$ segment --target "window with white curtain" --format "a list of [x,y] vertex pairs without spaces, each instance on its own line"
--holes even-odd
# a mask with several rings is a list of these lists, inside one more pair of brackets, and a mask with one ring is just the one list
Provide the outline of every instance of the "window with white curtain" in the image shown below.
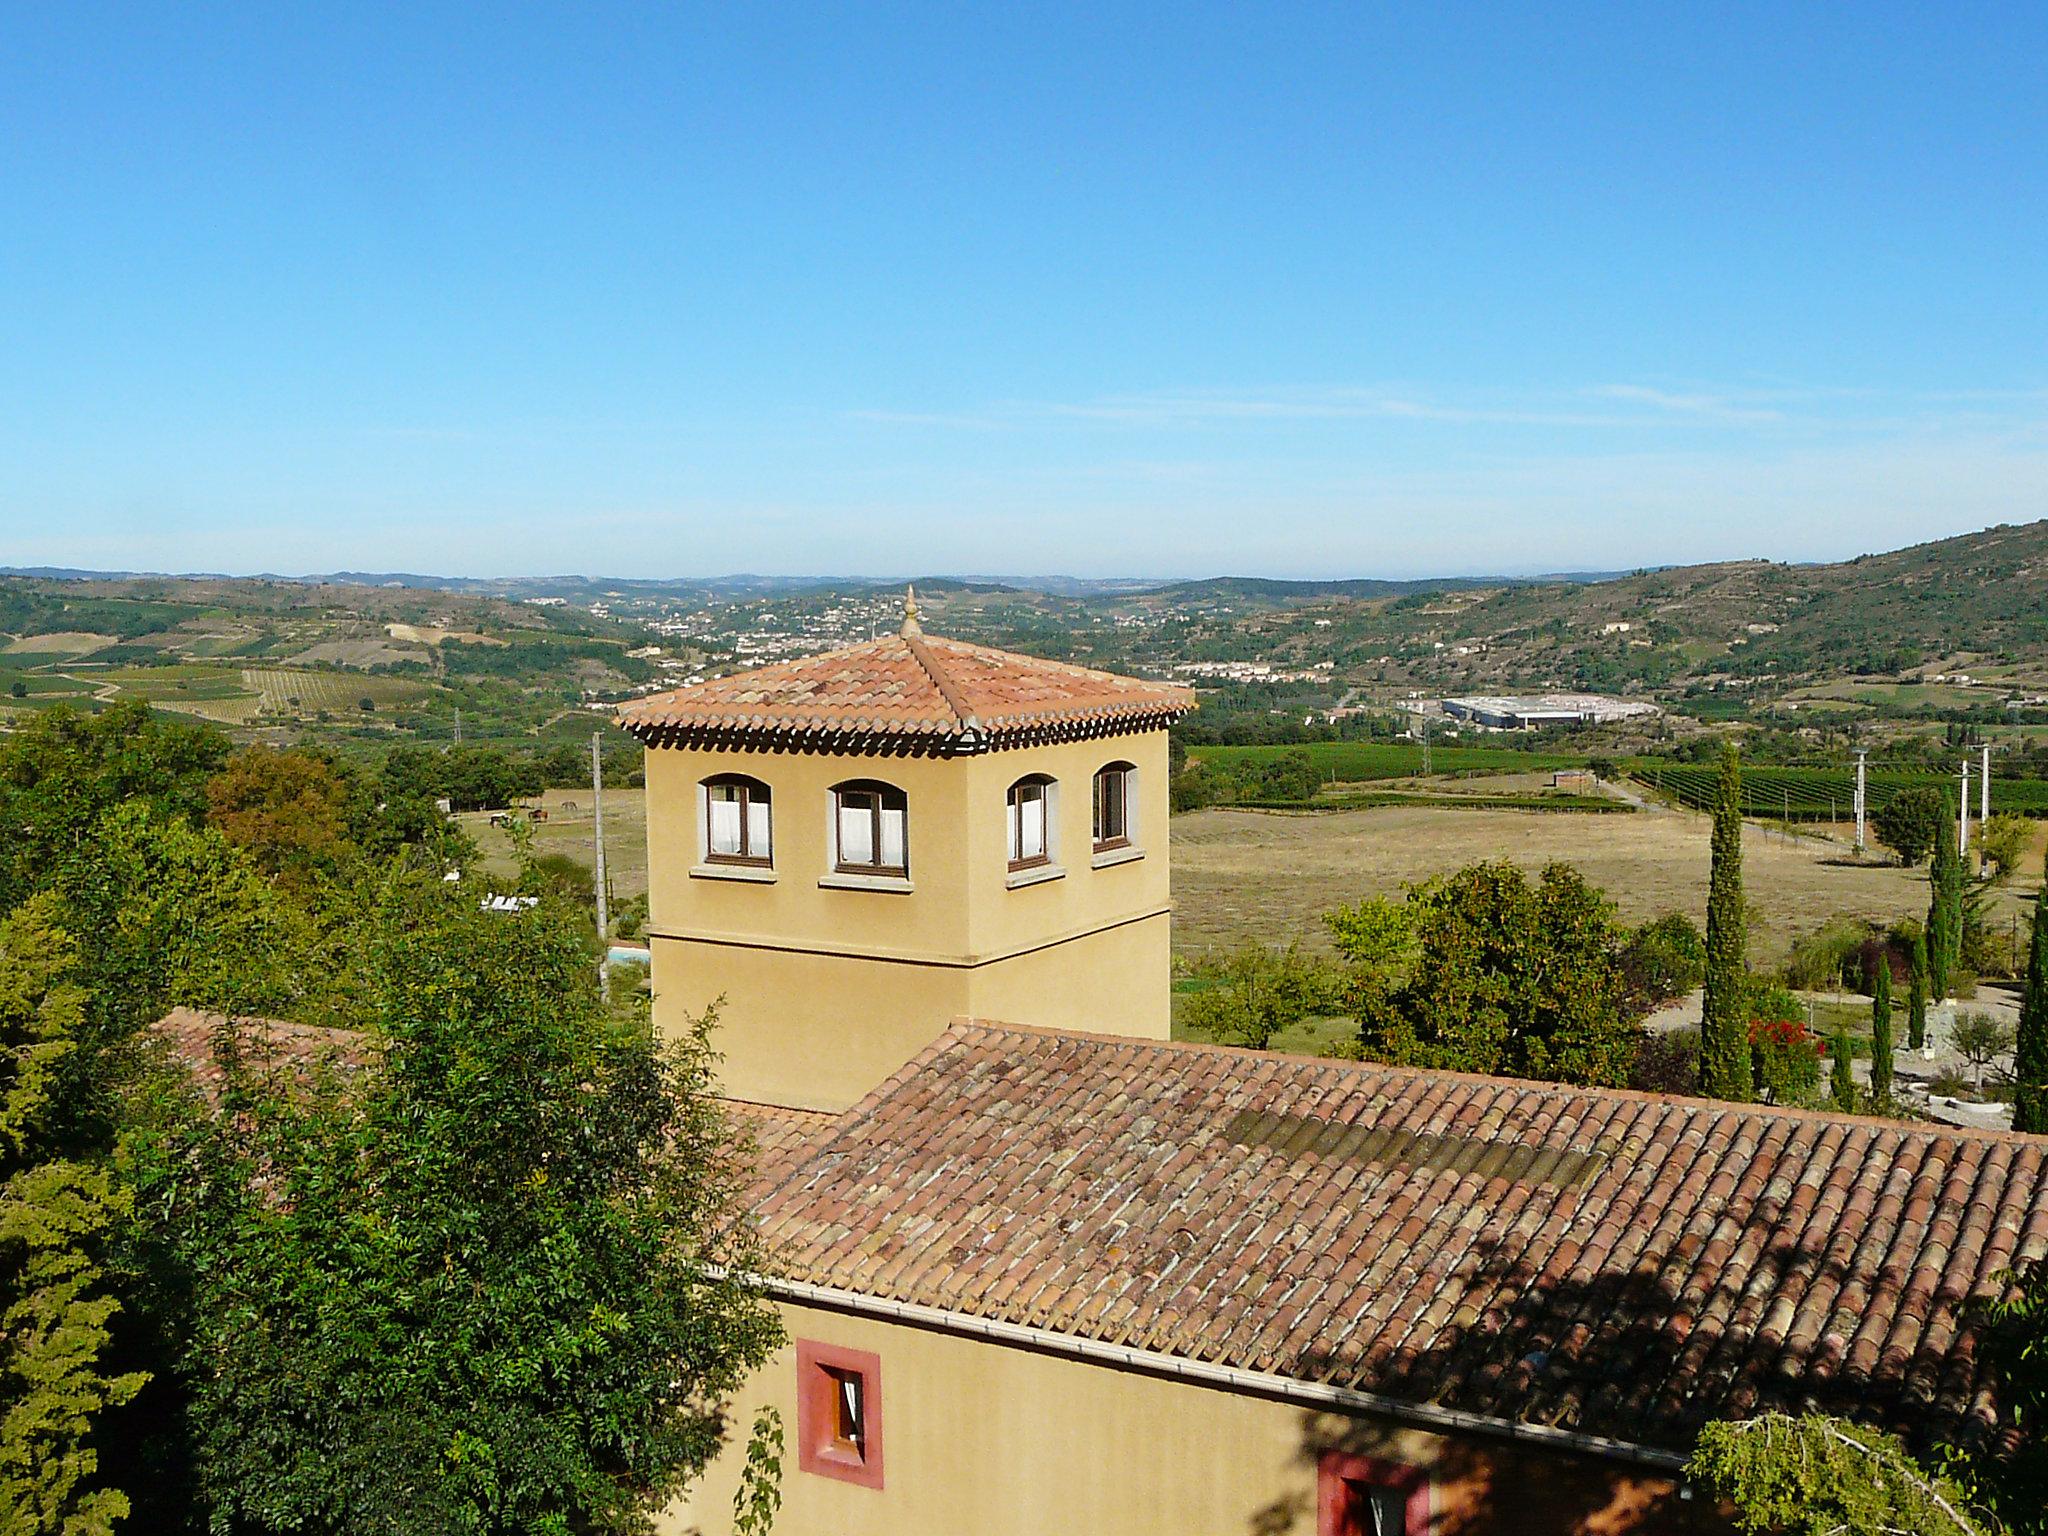
[[1051,859],[1051,808],[1054,782],[1045,776],[1035,775],[1020,780],[1011,786],[1007,794],[1008,862],[1012,871],[1048,864]]
[[907,876],[907,800],[902,791],[884,783],[861,781],[838,785],[833,791],[834,869],[841,873],[894,876]]
[[1092,820],[1094,848],[1098,853],[1131,845],[1134,814],[1135,766],[1127,762],[1116,762],[1103,766],[1094,777],[1093,810]]
[[767,866],[772,863],[771,790],[762,782],[737,775],[724,775],[704,781],[705,833],[704,858],[709,862]]

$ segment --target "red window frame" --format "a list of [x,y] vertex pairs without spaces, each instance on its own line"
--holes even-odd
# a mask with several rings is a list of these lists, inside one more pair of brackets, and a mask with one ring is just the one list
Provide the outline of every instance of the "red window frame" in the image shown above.
[[[800,1470],[875,1489],[883,1488],[883,1429],[880,1357],[875,1353],[845,1348],[820,1341],[799,1339],[795,1343],[797,1360],[798,1463]],[[837,1394],[842,1376],[855,1375],[860,1381],[862,1437],[858,1451],[847,1446],[838,1434]]]
[[1360,1484],[1396,1493],[1404,1497],[1403,1536],[1425,1536],[1431,1528],[1430,1483],[1425,1469],[1396,1462],[1331,1450],[1322,1456],[1318,1471],[1317,1536],[1357,1536],[1349,1518],[1349,1486]]

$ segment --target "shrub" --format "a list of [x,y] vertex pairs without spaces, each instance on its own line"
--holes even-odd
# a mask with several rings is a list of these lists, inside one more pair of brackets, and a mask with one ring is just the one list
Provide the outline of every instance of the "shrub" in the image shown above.
[[1339,1005],[1341,975],[1332,963],[1293,944],[1281,951],[1253,942],[1219,959],[1198,961],[1191,973],[1207,987],[1186,997],[1181,1018],[1187,1028],[1207,1038],[1253,1049],[1266,1049],[1276,1034],[1310,1017],[1331,1014]]
[[1652,1004],[1682,996],[1701,984],[1705,971],[1705,943],[1697,927],[1682,913],[1670,912],[1637,928],[1622,953],[1622,969],[1631,993]]
[[1755,1018],[1749,1025],[1752,1055],[1759,1097],[1771,1103],[1794,1105],[1811,1103],[1817,1096],[1820,1082],[1821,1044],[1799,1019]]
[[1629,1075],[1628,1086],[1641,1091],[1675,1094],[1695,1094],[1698,1087],[1700,1039],[1698,1029],[1680,1029],[1667,1032],[1645,1034],[1640,1041]]
[[1797,939],[1784,969],[1785,982],[1793,987],[1811,989],[1835,989],[1848,985],[1852,975],[1859,981],[1863,950],[1872,935],[1868,925],[1852,919],[1836,917],[1814,932]]

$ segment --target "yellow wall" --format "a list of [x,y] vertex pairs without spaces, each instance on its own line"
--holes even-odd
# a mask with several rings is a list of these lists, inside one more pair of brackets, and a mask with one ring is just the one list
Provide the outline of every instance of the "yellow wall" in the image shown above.
[[[646,754],[653,980],[657,1027],[671,1030],[721,996],[722,1086],[738,1099],[842,1109],[878,1085],[961,1014],[1164,1039],[1170,1010],[1167,733],[1156,731],[948,760],[652,747]],[[906,792],[910,892],[820,887],[829,870],[829,788],[852,778],[880,779]],[[769,785],[773,796],[773,882],[706,877],[702,872],[699,783],[719,773],[744,773]],[[1062,877],[1012,889],[1007,864],[1005,805],[1008,786],[1030,773],[1055,779],[1053,847]],[[1091,793],[1095,770],[1118,759],[1136,764],[1134,860],[1094,868]]]
[[[1062,1531],[1105,1536],[1314,1536],[1316,1467],[1323,1450],[1335,1449],[1431,1469],[1432,1536],[1471,1532],[1598,1533],[1681,1530],[1704,1512],[1677,1501],[1670,1480],[1608,1463],[1470,1438],[1448,1438],[1379,1421],[1314,1412],[1272,1400],[871,1319],[788,1305],[783,1316],[790,1335],[873,1352],[880,1356],[884,1486],[874,1490],[798,1470],[795,1353],[786,1347],[733,1404],[739,1441],[759,1404],[773,1403],[783,1415],[787,1444],[777,1536],[1029,1536]],[[742,1446],[732,1445],[660,1525],[662,1536],[727,1534]]]

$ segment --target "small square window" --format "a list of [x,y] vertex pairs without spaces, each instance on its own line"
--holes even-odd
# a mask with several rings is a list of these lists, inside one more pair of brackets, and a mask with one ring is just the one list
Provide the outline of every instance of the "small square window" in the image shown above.
[[882,1432],[879,1357],[873,1353],[847,1349],[815,1341],[801,1340],[797,1342],[799,1469],[877,1489],[882,1486]]

